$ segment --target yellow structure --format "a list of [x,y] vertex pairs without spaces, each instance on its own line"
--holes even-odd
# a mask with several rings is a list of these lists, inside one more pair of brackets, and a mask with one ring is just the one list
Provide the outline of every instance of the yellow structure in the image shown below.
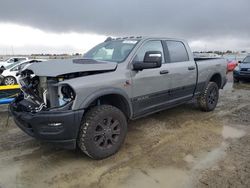
[[7,86],[0,86],[0,93],[1,91],[2,90],[6,90],[19,89],[20,88],[19,85],[9,85]]

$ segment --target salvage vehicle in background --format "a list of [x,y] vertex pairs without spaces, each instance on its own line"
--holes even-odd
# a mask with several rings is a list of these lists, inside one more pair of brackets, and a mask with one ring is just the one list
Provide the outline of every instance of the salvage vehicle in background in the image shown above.
[[0,68],[5,68],[5,67],[10,65],[16,63],[28,60],[28,58],[26,57],[10,57],[12,58],[8,58],[2,61],[0,61]]
[[239,61],[239,63],[237,67],[235,68],[233,72],[234,82],[240,82],[238,81],[243,80],[250,79],[250,55],[248,55],[243,61]]
[[10,105],[10,111],[17,125],[27,134],[36,138],[60,144],[66,148],[73,149],[77,147],[88,156],[95,159],[102,159],[112,155],[118,151],[124,141],[127,131],[127,124],[129,120],[133,120],[153,113],[185,103],[197,97],[201,110],[206,112],[214,110],[217,104],[219,96],[219,89],[223,88],[226,83],[227,62],[223,59],[217,58],[200,58],[194,59],[191,50],[185,41],[178,39],[142,37],[127,37],[114,39],[109,38],[86,53],[82,59],[64,60],[56,60],[33,64],[22,70],[20,80],[21,93]]
[[19,71],[27,65],[34,63],[36,63],[41,62],[46,60],[36,59],[31,59],[29,60],[23,61],[14,63],[9,65],[4,68],[0,76],[0,86],[1,84],[6,85],[14,85],[18,83],[18,77],[20,76],[17,76],[18,71]]

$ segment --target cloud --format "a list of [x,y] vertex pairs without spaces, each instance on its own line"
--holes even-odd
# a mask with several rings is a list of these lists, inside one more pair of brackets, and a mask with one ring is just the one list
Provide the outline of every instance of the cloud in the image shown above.
[[250,4],[250,0],[212,0],[208,1],[194,0],[153,0],[106,0],[102,1],[98,0],[44,0],[40,1],[22,0],[9,0],[0,2],[0,22],[15,23],[23,25],[27,25],[47,31],[58,33],[72,32],[87,33],[94,33],[102,35],[122,36],[133,35],[153,35],[185,38],[190,41],[217,41],[221,39],[242,41],[250,39],[250,20],[248,15]]
[[14,24],[0,24],[0,54],[10,54],[14,52],[16,54],[46,53],[76,53],[74,52],[82,53],[86,51],[94,46],[98,43],[103,42],[106,38],[106,36],[91,34],[78,33],[74,32],[64,33],[60,33],[46,32],[41,30],[26,26],[22,26]]

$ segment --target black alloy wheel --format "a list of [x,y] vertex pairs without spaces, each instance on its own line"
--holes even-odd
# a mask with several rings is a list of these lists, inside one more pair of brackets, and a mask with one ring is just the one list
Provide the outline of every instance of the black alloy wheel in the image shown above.
[[102,159],[110,156],[114,154],[119,150],[125,139],[126,134],[127,130],[127,120],[125,116],[122,111],[115,107],[110,105],[99,105],[101,106],[96,106],[91,109],[84,115],[82,123],[80,129],[77,141],[78,146],[82,152],[83,152],[93,159]]

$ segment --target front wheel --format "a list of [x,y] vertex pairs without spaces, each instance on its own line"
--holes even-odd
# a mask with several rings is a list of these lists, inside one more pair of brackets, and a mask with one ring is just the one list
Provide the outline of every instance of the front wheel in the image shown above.
[[17,84],[17,82],[16,78],[15,78],[11,76],[8,76],[4,78],[4,85],[13,85]]
[[127,120],[124,114],[117,108],[113,106],[109,105],[102,105],[91,108],[84,117],[81,125],[77,141],[78,146],[82,152],[83,152],[93,159],[103,159],[108,157],[114,154],[119,150],[125,139],[126,134],[127,130]]
[[199,107],[200,107],[202,111],[207,111],[205,112],[213,111],[217,105],[219,97],[219,92],[218,85],[214,82],[209,82],[206,88],[199,98],[198,97],[198,101]]

